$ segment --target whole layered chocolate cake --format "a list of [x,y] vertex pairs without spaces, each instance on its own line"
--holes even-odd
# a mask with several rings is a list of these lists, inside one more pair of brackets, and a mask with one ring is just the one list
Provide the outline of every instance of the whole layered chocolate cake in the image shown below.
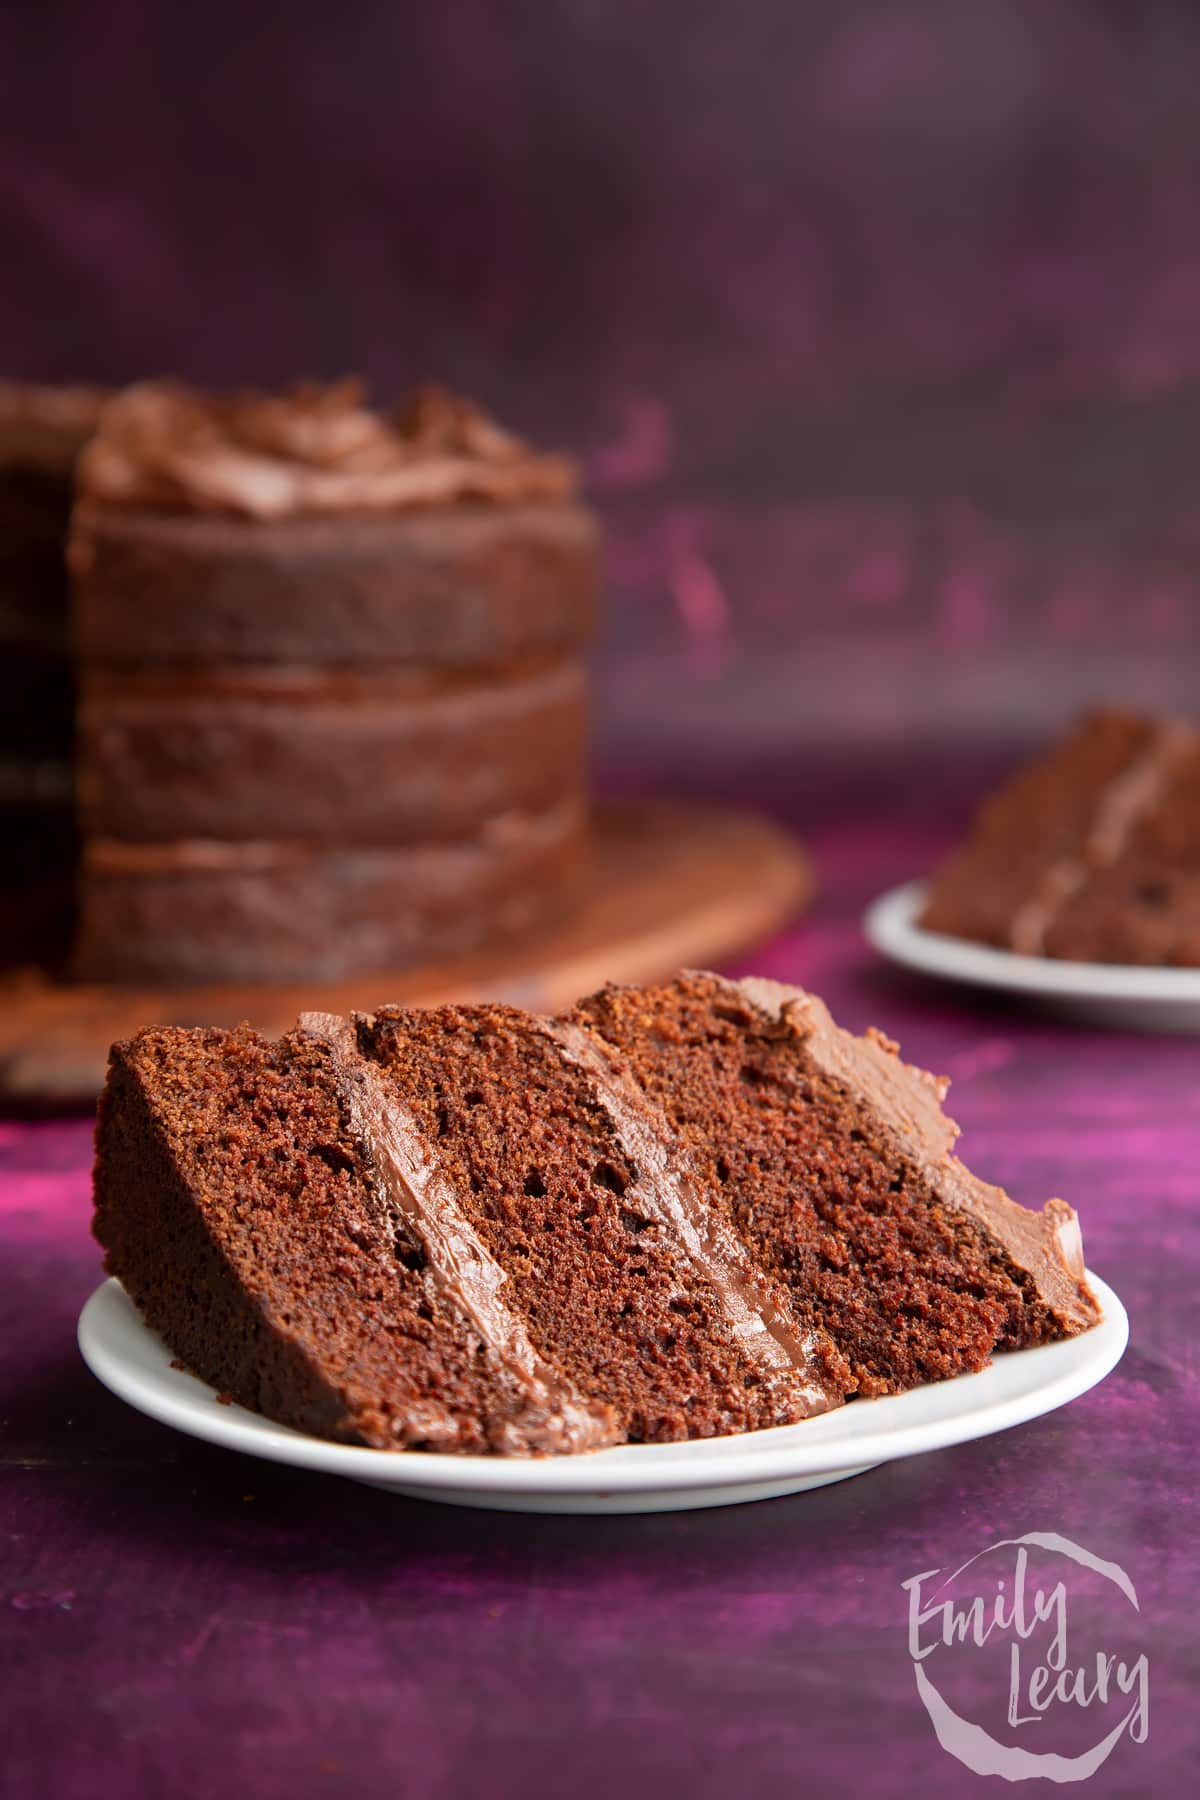
[[796,988],[692,974],[655,989],[607,989],[558,1019],[482,1004],[423,1011],[389,1007],[350,1020],[311,1013],[277,1043],[249,1031],[155,1029],[114,1047],[98,1120],[94,1225],[110,1270],[188,1368],[239,1402],[304,1431],[381,1448],[526,1454],[714,1436],[797,1422],[843,1403],[982,1368],[992,1355],[1074,1335],[1097,1321],[1074,1212],[1060,1200],[1031,1213],[969,1173],[952,1153],[956,1129],[940,1110],[945,1084],[903,1064],[887,1039],[840,1032],[818,1000]]
[[1109,709],[1089,714],[1062,742],[1017,775],[987,801],[964,844],[934,878],[920,923],[927,929],[1034,956],[1114,964],[1200,966],[1200,732],[1189,724]]
[[0,826],[5,850],[0,862],[0,958],[6,963],[65,955],[69,937],[75,848],[73,813],[74,679],[64,556],[77,455],[95,427],[105,395],[95,388],[0,383]]
[[74,973],[88,980],[292,981],[402,966],[530,931],[573,903],[586,844],[586,694],[581,654],[593,626],[599,538],[568,461],[535,453],[473,406],[439,389],[425,388],[396,416],[371,411],[356,383],[218,400],[156,382],[116,396],[80,462],[70,550],[80,691],[78,777],[84,847]]

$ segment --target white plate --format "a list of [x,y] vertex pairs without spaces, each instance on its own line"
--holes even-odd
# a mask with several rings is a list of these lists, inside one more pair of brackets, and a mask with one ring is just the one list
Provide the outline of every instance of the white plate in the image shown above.
[[106,1280],[88,1300],[79,1321],[79,1347],[92,1372],[115,1394],[149,1416],[190,1435],[246,1454],[350,1478],[412,1497],[502,1510],[575,1513],[650,1512],[713,1506],[774,1497],[845,1479],[881,1463],[986,1436],[1049,1412],[1089,1390],[1117,1364],[1128,1340],[1128,1319],[1117,1296],[1094,1276],[1088,1276],[1104,1313],[1100,1325],[1068,1342],[997,1358],[990,1369],[898,1396],[857,1402],[801,1424],[730,1437],[659,1446],[629,1446],[574,1456],[522,1459],[388,1452],[336,1444],[283,1427],[238,1406],[221,1404],[213,1388],[171,1366],[171,1351],[145,1325],[117,1280]]
[[1200,1032],[1200,970],[1087,963],[1021,955],[922,929],[916,922],[926,902],[927,884],[915,881],[884,894],[867,909],[863,928],[870,944],[884,956],[908,968],[950,980],[984,986],[1026,996],[1057,1011],[1070,1013],[1088,1021],[1133,1030]]

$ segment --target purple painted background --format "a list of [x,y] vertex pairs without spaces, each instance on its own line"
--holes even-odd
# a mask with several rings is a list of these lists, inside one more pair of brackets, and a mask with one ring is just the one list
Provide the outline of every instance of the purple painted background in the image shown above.
[[819,737],[1030,736],[1095,695],[1189,705],[1200,646],[1200,116],[1195,105],[1200,18],[1184,4],[949,0],[893,4],[567,0],[555,5],[211,4],[199,9],[95,2],[10,9],[0,24],[0,361],[15,374],[123,379],[163,369],[218,384],[364,369],[384,397],[430,371],[479,391],[520,424],[583,455],[611,531],[611,617],[600,668],[605,741],[791,744]]

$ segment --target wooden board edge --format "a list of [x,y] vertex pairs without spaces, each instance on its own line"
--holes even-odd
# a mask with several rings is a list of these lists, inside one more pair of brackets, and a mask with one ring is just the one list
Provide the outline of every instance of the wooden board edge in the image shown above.
[[[745,953],[795,916],[810,901],[815,883],[804,850],[783,827],[758,815],[686,802],[641,801],[597,808],[597,856],[593,897],[586,909],[539,948],[514,947],[508,955],[487,953],[426,969],[390,972],[298,988],[237,987],[142,989],[72,986],[27,969],[0,980],[0,1110],[6,1113],[90,1108],[104,1082],[109,1045],[148,1024],[230,1024],[247,1017],[272,1036],[288,1028],[303,1008],[347,1012],[395,1000],[415,1005],[500,998],[536,1010],[555,1010],[611,980],[638,983],[660,979],[681,967],[714,964]],[[687,882],[687,904],[678,905],[671,884]]]

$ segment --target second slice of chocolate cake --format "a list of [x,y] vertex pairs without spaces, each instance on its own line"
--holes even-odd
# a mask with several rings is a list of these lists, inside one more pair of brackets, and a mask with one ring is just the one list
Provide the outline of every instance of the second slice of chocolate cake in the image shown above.
[[608,988],[580,1004],[572,1019],[626,1055],[645,1091],[665,1112],[758,1259],[786,1285],[801,1321],[828,1331],[851,1366],[859,1395],[881,1395],[982,1368],[995,1351],[1023,1348],[1074,1335],[1098,1321],[1100,1311],[1086,1284],[1078,1223],[1072,1209],[1059,1199],[1032,1213],[973,1175],[952,1153],[959,1128],[941,1111],[947,1083],[901,1062],[895,1045],[876,1032],[860,1038],[837,1028],[821,1001],[798,989],[755,978],[734,983],[709,974],[687,974],[659,988]]
[[1001,786],[983,805],[966,839],[934,875],[920,922],[921,928],[1026,955],[1087,963],[1200,968],[1200,731],[1193,724],[1106,708],[1085,715],[1067,736]]

